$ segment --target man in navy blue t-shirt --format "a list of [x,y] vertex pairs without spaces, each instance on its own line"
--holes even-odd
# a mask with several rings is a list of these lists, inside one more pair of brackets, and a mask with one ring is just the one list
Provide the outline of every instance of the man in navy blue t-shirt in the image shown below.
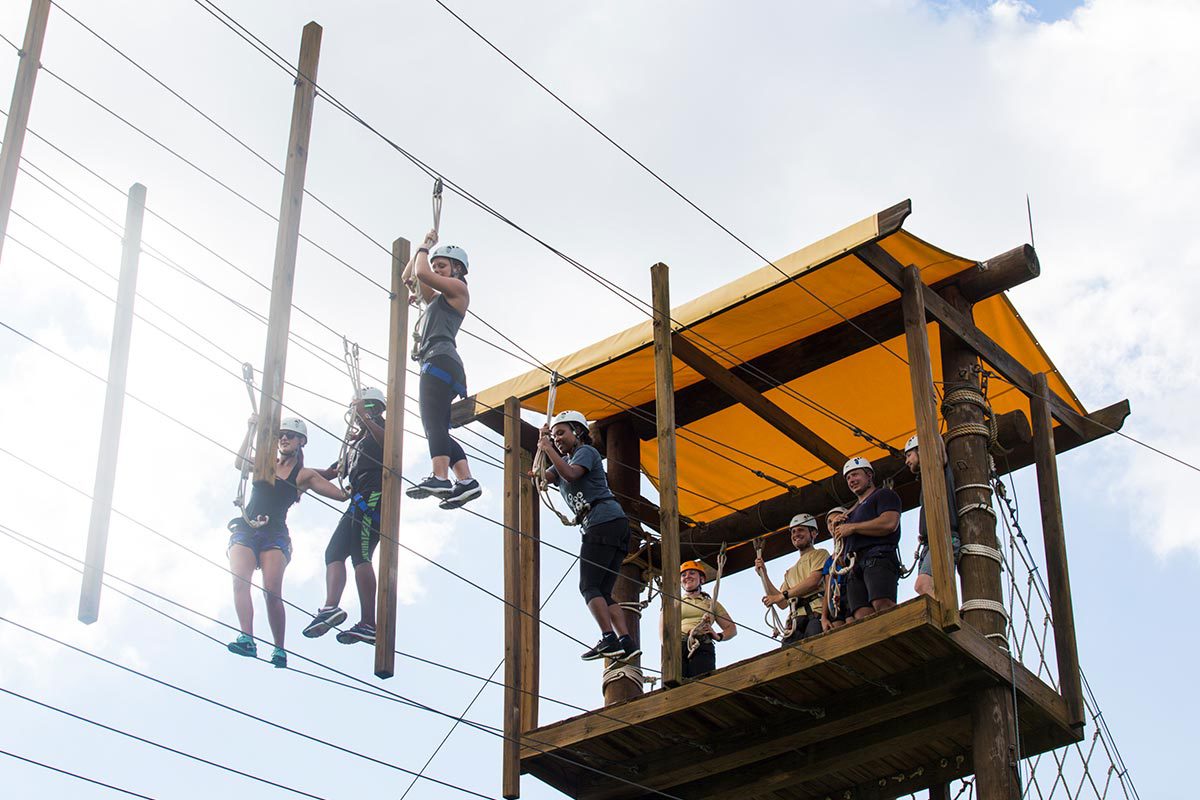
[[833,536],[844,540],[845,551],[854,555],[855,563],[848,576],[846,587],[848,608],[858,620],[896,605],[900,565],[898,551],[902,505],[899,495],[891,489],[876,486],[874,470],[869,460],[860,457],[850,459],[843,468],[843,474],[851,491],[856,495],[857,501],[843,521],[832,529]]

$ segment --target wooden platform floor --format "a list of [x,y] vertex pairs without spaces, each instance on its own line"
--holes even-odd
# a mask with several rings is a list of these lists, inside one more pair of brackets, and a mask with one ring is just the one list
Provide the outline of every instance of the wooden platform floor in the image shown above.
[[[936,624],[936,603],[922,596],[879,615],[808,640],[799,647],[777,649],[727,667],[679,687],[658,690],[626,702],[539,728],[522,737],[521,769],[570,796],[590,800],[663,797],[693,798],[873,798],[882,800],[972,773],[970,695],[981,687],[1012,684],[1013,667],[1005,654],[970,627],[947,633]],[[1015,672],[1023,755],[1032,755],[1079,740],[1081,733],[1070,728],[1066,706],[1058,694],[1018,663]]]

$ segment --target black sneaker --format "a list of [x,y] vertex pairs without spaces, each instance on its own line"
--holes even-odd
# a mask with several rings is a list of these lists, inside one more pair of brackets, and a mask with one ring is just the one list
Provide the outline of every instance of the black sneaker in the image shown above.
[[478,481],[472,478],[465,481],[460,481],[455,484],[450,495],[439,504],[439,508],[449,510],[459,508],[482,494],[482,489]]
[[413,499],[420,499],[432,496],[444,498],[450,497],[454,487],[449,479],[441,479],[431,475],[406,490],[405,495]]
[[581,659],[586,661],[597,660],[603,658],[613,658],[623,655],[624,651],[617,636],[614,633],[610,632],[603,635],[599,642],[581,655]]
[[361,642],[374,645],[376,640],[376,632],[374,626],[363,623],[358,623],[351,628],[345,631],[339,632],[336,637],[338,642],[344,644],[350,644]]
[[347,616],[345,611],[337,607],[329,607],[320,609],[303,631],[303,635],[308,638],[316,638],[322,636],[330,630],[346,620]]
[[618,641],[624,653],[619,658],[621,661],[626,661],[634,658],[642,653],[641,649],[634,641],[630,635],[620,636]]

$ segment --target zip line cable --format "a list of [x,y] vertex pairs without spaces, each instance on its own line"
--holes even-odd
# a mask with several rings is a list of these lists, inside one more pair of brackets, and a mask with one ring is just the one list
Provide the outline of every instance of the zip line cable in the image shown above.
[[36,766],[117,792],[144,800],[157,800],[155,798],[126,789],[61,768],[53,766],[49,764],[16,754],[6,750],[0,749],[0,754]]
[[105,724],[87,717],[36,699],[4,687],[0,685],[0,692],[28,703],[101,729],[110,733],[119,735],[202,764],[301,796],[321,800],[326,800],[320,796],[237,769],[169,746]]
[[[330,741],[237,708],[140,671],[57,638],[0,614],[0,622],[6,623],[35,636],[120,670],[192,698],[320,745],[393,770],[410,775],[414,772],[396,764],[339,745]],[[488,800],[495,800],[491,797],[426,775],[424,780],[467,794]]]
[[[365,693],[411,707],[417,710],[449,718],[481,731],[505,740],[510,738],[497,728],[446,712],[381,687],[375,687],[363,680],[321,662],[298,653],[291,653],[296,657],[348,680],[370,687]],[[554,759],[563,761],[637,788],[675,800],[682,800],[673,795],[653,789],[584,763],[574,761],[556,753],[545,751],[538,747],[541,742],[526,735],[522,739],[522,744],[534,750],[539,750]],[[125,579],[116,577],[106,571],[106,575],[154,597],[223,627],[236,631],[237,628]],[[126,598],[220,645],[219,639],[105,582],[106,586]],[[301,670],[289,668],[293,672],[357,691],[357,687]],[[82,567],[74,567],[45,553],[39,553],[47,557],[82,574]],[[606,760],[567,748],[562,749],[590,760]],[[13,538],[7,526],[0,526],[0,531]],[[403,768],[416,779],[419,774]],[[55,549],[38,543],[50,551]],[[26,539],[30,538],[18,533],[19,537]],[[66,556],[75,561],[81,560]],[[31,549],[37,549],[28,543]],[[441,783],[445,782],[426,778]]]

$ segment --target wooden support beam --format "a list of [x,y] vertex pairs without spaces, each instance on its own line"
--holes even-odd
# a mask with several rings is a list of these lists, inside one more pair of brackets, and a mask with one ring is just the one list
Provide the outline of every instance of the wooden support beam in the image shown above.
[[410,256],[410,242],[400,237],[393,242],[391,260],[392,269],[390,310],[387,395],[388,422],[385,426],[385,435],[381,492],[379,577],[376,601],[376,636],[374,672],[377,677],[384,679],[393,677],[398,604],[397,597],[400,521],[404,489],[401,477],[403,461],[403,424],[406,390],[408,338],[409,334],[407,292],[401,276]]
[[303,29],[277,235],[267,337],[259,406],[259,421],[256,442],[254,480],[274,483],[278,429],[281,418],[281,400],[284,381],[300,222],[312,120],[322,28],[313,21]]
[[1025,244],[990,259],[978,263],[977,268],[957,278],[953,284],[967,301],[976,303],[1040,276],[1040,263],[1032,246]]
[[1067,704],[1072,725],[1083,726],[1085,715],[1071,593],[1053,430],[1050,415],[1049,392],[1045,373],[1038,373],[1034,378],[1036,393],[1030,400],[1034,435],[1033,440],[1047,570],[1046,574],[1049,591],[1061,695]]
[[671,309],[669,295],[668,267],[661,262],[651,267],[656,393],[656,415],[658,430],[658,468],[660,503],[660,531],[662,576],[661,595],[663,607],[664,629],[662,645],[662,678],[664,686],[678,685],[682,680],[682,652],[680,582],[679,516],[677,486],[675,413]]
[[[634,511],[638,504],[628,501],[628,497],[638,497],[641,501],[640,488],[641,479],[639,443],[630,420],[622,418],[604,428],[604,441],[607,460],[606,471],[609,486],[631,519],[645,511]],[[616,603],[633,603],[638,601],[649,577],[637,563],[624,563],[612,594]],[[643,695],[644,685],[626,678],[601,685],[606,706]],[[614,612],[622,614],[630,635],[638,645],[642,646],[641,615],[617,606]],[[641,544],[639,532],[631,529],[630,552],[636,551]],[[643,656],[639,655],[631,662],[640,670]],[[655,507],[655,520],[658,521],[658,511]]]
[[[768,535],[765,540],[764,556],[768,559],[795,552],[784,529],[797,510],[810,510],[817,515],[838,501],[847,500],[832,495],[830,481],[822,481],[801,487],[798,492],[785,491],[744,509],[681,531],[681,546],[698,557],[706,558],[715,554],[723,541],[730,544],[725,576],[753,567],[754,553],[751,547],[731,547],[736,543],[744,542],[761,535],[781,531],[783,535]],[[1086,435],[1081,437],[1065,426],[1054,427],[1056,452],[1063,452],[1094,441],[1120,429],[1130,412],[1128,401],[1121,401],[1091,413],[1087,418]],[[1016,470],[1033,463],[1028,423],[1020,411],[1000,416],[1000,444],[1011,451],[1003,462],[1006,469]],[[899,492],[907,510],[917,506],[919,494],[916,485],[899,458],[888,456],[873,462],[881,474],[897,474],[895,488]],[[822,532],[821,539],[827,538],[827,532]]]
[[89,625],[97,620],[104,569],[122,423],[125,392],[145,203],[146,189],[140,184],[134,184],[129,191],[117,298],[116,302],[99,451],[94,487],[78,615],[80,621]]
[[924,446],[920,448],[922,501],[928,532],[928,541],[932,564],[934,591],[942,612],[941,625],[951,628],[958,627],[958,597],[951,544],[948,492],[945,476],[945,459],[940,436],[927,334],[920,272],[910,265],[902,270],[902,295],[908,356],[918,439]]
[[27,125],[48,22],[48,16],[51,5],[50,0],[32,0],[12,94],[0,156],[0,255],[3,251]]
[[505,445],[503,485],[504,533],[503,538],[505,663],[504,668],[504,697],[502,761],[502,795],[508,800],[520,797],[520,737],[522,732],[521,701],[523,668],[521,655],[522,631],[521,520],[521,487],[520,406],[517,398],[511,397],[505,400]]
[[[923,285],[922,293],[926,311],[931,317],[951,331],[988,363],[1006,380],[1014,384],[1028,395],[1033,395],[1033,377],[1030,371],[974,325],[972,321],[956,310],[928,286]],[[902,289],[902,267],[889,253],[876,243],[870,243],[855,249],[855,254],[882,277],[898,289]],[[1084,435],[1085,418],[1057,394],[1051,393],[1051,403],[1054,416],[1080,436]]]
[[672,340],[673,355],[704,376],[707,380],[791,439],[834,470],[840,471],[847,460],[847,456],[723,366],[680,333],[676,333]]
[[975,773],[975,797],[979,800],[1019,800],[1023,797],[1018,769],[1018,760],[1015,748],[1016,734],[1011,689],[1002,685],[981,690],[971,700],[971,725],[973,736],[972,756]]
[[538,700],[540,681],[540,503],[532,480],[526,478],[533,466],[533,454],[522,449],[520,470],[522,477],[520,485],[520,528],[522,535],[519,543],[522,617],[520,642],[521,728],[522,733],[538,727]]

